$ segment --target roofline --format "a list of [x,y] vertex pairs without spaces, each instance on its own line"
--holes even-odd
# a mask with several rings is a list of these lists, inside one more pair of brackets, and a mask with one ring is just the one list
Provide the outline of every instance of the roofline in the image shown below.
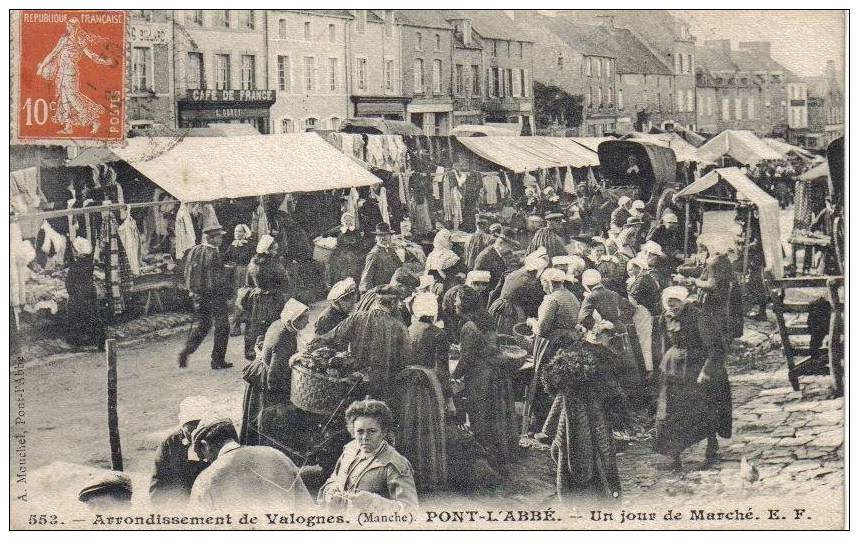
[[323,17],[328,17],[347,20],[354,19],[354,16],[350,15],[323,14],[318,13],[311,10],[293,9],[275,9],[274,11],[284,12],[299,13],[316,16]]

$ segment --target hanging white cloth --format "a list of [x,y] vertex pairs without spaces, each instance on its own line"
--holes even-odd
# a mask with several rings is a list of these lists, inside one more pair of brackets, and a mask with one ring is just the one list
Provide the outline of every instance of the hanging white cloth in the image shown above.
[[354,226],[356,230],[360,228],[360,224],[359,220],[358,211],[359,194],[356,188],[351,188],[349,192],[347,204],[347,212],[351,214],[354,221]]
[[29,277],[29,270],[27,266],[35,259],[36,254],[35,250],[30,242],[23,240],[21,228],[17,223],[10,224],[10,258],[11,262],[10,269],[10,304],[17,307],[25,304],[26,294],[26,283]]
[[185,203],[182,203],[177,211],[174,229],[175,237],[176,259],[180,259],[184,256],[186,251],[196,245],[196,236],[191,215]]
[[574,180],[572,176],[572,167],[568,167],[566,173],[563,183],[563,191],[570,194],[576,194],[576,185]]
[[126,254],[131,272],[135,276],[140,275],[141,259],[141,242],[140,233],[136,222],[126,209],[126,215],[125,219],[117,229],[117,234]]

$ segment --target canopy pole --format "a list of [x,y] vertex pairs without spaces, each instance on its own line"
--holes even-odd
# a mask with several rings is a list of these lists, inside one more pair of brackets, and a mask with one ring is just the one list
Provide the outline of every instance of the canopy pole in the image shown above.
[[689,237],[690,215],[690,207],[691,201],[687,200],[685,206],[685,216],[684,239],[684,259],[688,258],[689,254]]

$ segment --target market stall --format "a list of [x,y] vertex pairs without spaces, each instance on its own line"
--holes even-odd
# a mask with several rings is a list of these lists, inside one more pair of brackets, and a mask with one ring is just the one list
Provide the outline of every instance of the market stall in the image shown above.
[[783,160],[783,154],[775,150],[762,140],[749,131],[741,130],[725,130],[697,149],[698,158],[715,164],[724,165],[724,157],[729,157],[741,165],[753,166],[763,161],[770,160]]
[[[766,268],[777,278],[782,277],[784,272],[778,201],[762,190],[737,168],[718,168],[705,175],[677,193],[676,200],[684,199],[697,202],[701,205],[731,205],[752,204],[757,210],[761,241]],[[706,193],[721,184],[726,185],[732,196],[728,197],[721,195],[707,195]],[[689,206],[687,201],[686,218],[687,251],[690,225],[689,220]],[[751,240],[749,228],[752,224],[747,222],[745,240],[747,246]]]

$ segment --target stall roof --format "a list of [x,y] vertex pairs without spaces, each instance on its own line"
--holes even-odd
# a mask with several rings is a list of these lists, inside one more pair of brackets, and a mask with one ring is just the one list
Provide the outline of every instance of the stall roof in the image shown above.
[[698,149],[698,156],[707,161],[716,162],[724,155],[728,155],[743,164],[754,165],[763,160],[773,160],[782,159],[783,155],[772,148],[750,131],[740,130],[725,130],[706,143]]
[[779,278],[783,276],[783,268],[779,208],[778,201],[761,189],[736,167],[715,169],[691,184],[679,192],[675,197],[693,196],[703,192],[722,182],[726,183],[736,191],[738,198],[747,200],[755,204],[758,209],[763,248],[766,266],[770,269],[774,276]]
[[94,147],[84,149],[76,156],[66,162],[66,166],[73,167],[79,167],[94,166],[122,160],[107,147]]
[[580,168],[599,165],[598,156],[593,152],[567,138],[542,136],[489,136],[485,137],[463,137],[457,138],[465,147],[484,159],[517,173],[549,168],[562,167]]
[[698,156],[697,149],[676,133],[648,134],[634,132],[625,138],[634,141],[653,144],[671,148],[675,154],[677,162],[687,162],[687,161],[712,164],[711,162],[705,161]]
[[416,125],[407,121],[390,120],[381,118],[365,117],[358,117],[345,120],[341,125],[339,131],[349,133],[375,133],[389,135],[418,136],[424,135],[424,132]]
[[472,137],[495,136],[519,136],[518,132],[512,129],[494,126],[484,125],[460,124],[451,130],[451,135],[459,137]]
[[805,172],[798,177],[799,180],[808,182],[813,181],[820,178],[828,178],[829,174],[829,168],[827,162],[823,162]]
[[764,142],[773,149],[783,155],[787,155],[789,153],[793,153],[807,159],[813,159],[815,155],[798,146],[794,145],[772,138],[763,138]]
[[110,150],[156,184],[181,201],[205,201],[282,193],[331,190],[341,188],[367,186],[382,181],[313,133],[300,133],[233,137],[149,138],[130,138],[125,146],[113,146]]

